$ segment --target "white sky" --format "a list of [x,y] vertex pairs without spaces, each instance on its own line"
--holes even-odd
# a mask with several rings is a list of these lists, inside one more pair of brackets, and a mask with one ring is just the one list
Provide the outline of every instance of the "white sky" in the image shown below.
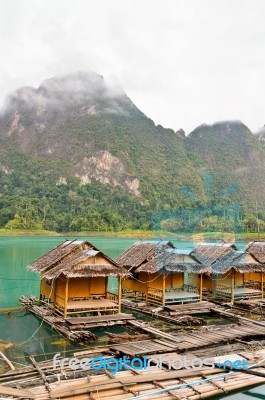
[[265,123],[265,0],[0,0],[0,102],[12,90],[24,85],[37,86],[48,77],[78,70],[93,70],[109,78],[117,79],[134,103],[150,118],[166,127],[177,129],[181,127],[188,133],[198,125],[228,119],[240,119],[254,131]]

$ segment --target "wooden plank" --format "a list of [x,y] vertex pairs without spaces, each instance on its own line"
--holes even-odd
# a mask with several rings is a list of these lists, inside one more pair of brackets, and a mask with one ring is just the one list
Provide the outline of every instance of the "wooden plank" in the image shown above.
[[176,350],[177,346],[175,343],[175,345],[165,342],[167,341],[158,340],[160,339],[155,339],[154,342],[158,343],[166,347],[172,348],[172,349]]
[[2,385],[0,385],[0,393],[1,395],[5,395],[17,397],[21,398],[21,397],[25,398],[34,399],[35,397],[35,395],[30,390],[26,389],[20,389],[9,387]]
[[167,305],[166,304],[165,309],[173,311],[177,311],[190,310],[194,309],[195,310],[206,308],[212,308],[217,306],[213,303],[205,301],[201,301],[203,302],[191,303],[189,303],[181,305]]
[[81,317],[76,318],[74,317],[65,319],[67,320],[65,321],[71,325],[76,325],[89,323],[94,322],[108,321],[125,320],[134,319],[136,318],[131,315],[133,314],[118,313],[118,314],[99,316]]
[[[51,397],[55,398],[67,396],[66,392],[67,393],[72,394],[77,394],[86,393],[92,391],[96,391],[105,390],[109,388],[112,388],[137,384],[155,381],[164,381],[174,379],[178,379],[192,377],[201,375],[199,371],[189,370],[162,372],[161,370],[159,371],[152,371],[148,373],[140,375],[134,375],[130,374],[125,376],[107,380],[105,379],[100,382],[99,380],[89,383],[87,382],[83,384],[79,383],[67,386],[67,389],[63,387],[63,384],[56,388],[52,388],[51,393]],[[209,370],[206,369],[202,371],[206,375],[214,375],[220,373],[220,369],[216,368]]]
[[180,400],[184,398],[182,397],[177,396],[179,395],[173,394],[175,393],[171,390],[166,388],[165,385],[162,384],[162,383],[155,381],[153,381],[153,384],[158,387],[164,389],[168,389],[166,390],[171,396],[172,397],[177,400]]
[[73,309],[94,309],[107,308],[111,308],[115,307],[118,308],[117,304],[107,299],[92,299],[90,300],[82,300],[68,301],[67,308],[68,310]]

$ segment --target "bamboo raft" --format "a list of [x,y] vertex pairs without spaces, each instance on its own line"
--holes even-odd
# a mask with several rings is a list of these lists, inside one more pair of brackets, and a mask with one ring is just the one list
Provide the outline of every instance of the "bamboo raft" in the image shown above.
[[[97,347],[73,354],[79,359],[86,357],[90,359],[102,356],[107,359],[126,357],[130,359],[137,357],[141,359],[145,356],[149,360],[155,356],[167,358],[160,368],[153,366],[153,371],[131,369],[119,371],[115,375],[107,371],[89,369],[85,371],[80,368],[73,371],[67,366],[62,369],[53,369],[53,360],[43,361],[38,361],[31,356],[30,360],[31,364],[22,368],[10,371],[0,376],[0,395],[10,398],[31,399],[43,400],[47,399],[84,400],[106,400],[114,398],[118,400],[146,399],[165,399],[192,400],[203,399],[265,382],[265,367],[258,365],[250,370],[230,371],[217,368],[219,361],[225,359],[243,359],[253,364],[265,357],[265,321],[253,321],[208,302],[169,306],[165,309],[155,309],[155,315],[170,322],[178,316],[184,317],[193,313],[212,312],[228,318],[237,318],[238,323],[231,323],[228,330],[221,327],[204,327],[200,329],[187,332],[179,330],[171,333],[162,331],[143,321],[134,319],[126,313],[120,323],[126,323],[136,331],[141,331],[145,334],[151,335],[152,339],[141,339],[132,336],[129,342],[118,342],[102,347]],[[111,321],[112,316],[73,317],[66,319],[59,316],[54,317],[41,307],[34,304],[27,304],[33,313],[58,328],[67,329],[67,334],[61,330],[64,335],[72,339],[70,332],[75,333],[89,332],[84,330],[91,323],[111,323],[119,320],[119,315],[115,314],[115,318]],[[207,358],[211,357],[214,361],[216,367],[212,370],[205,364],[199,370],[189,369],[170,369],[168,361],[183,355],[190,359],[194,357]],[[154,311],[145,309],[146,313],[154,315]],[[260,350],[249,352],[250,348]]]
[[51,309],[43,305],[37,305],[35,297],[29,297],[21,296],[19,300],[22,305],[30,312],[40,318],[58,332],[63,335],[68,339],[75,343],[93,341],[97,340],[96,335],[86,329],[102,326],[109,326],[117,324],[125,324],[129,320],[134,318],[131,314],[117,313],[116,314],[91,316],[87,317],[78,317],[64,318],[58,315],[55,315]]
[[191,322],[191,318],[194,318],[193,324],[190,325],[201,325],[201,322],[198,324],[199,318],[193,317],[191,316],[198,314],[202,314],[213,313],[213,308],[217,306],[213,303],[208,302],[204,301],[200,303],[194,303],[179,305],[174,305],[162,307],[155,308],[146,305],[146,303],[140,303],[140,305],[132,301],[127,299],[122,299],[122,305],[130,309],[141,313],[146,315],[155,316],[168,322],[178,325],[184,325],[184,318],[181,317],[187,317],[187,323]]
[[265,300],[259,299],[254,299],[250,300],[246,300],[236,301],[233,306],[243,311],[248,311],[255,314],[265,315]]
[[265,328],[244,324],[231,324],[228,330],[225,330],[221,327],[186,333],[185,332],[174,335],[160,330],[140,321],[129,321],[129,324],[153,335],[160,339],[147,340],[138,342],[136,341],[113,346],[112,349],[117,351],[125,355],[133,356],[134,357],[140,354],[144,355],[153,354],[161,351],[165,351],[165,348],[171,348],[173,350],[180,352],[208,347],[211,345],[216,345],[224,343],[232,343],[238,340],[248,340],[251,338],[265,338]]
[[[205,399],[215,395],[227,393],[233,390],[245,388],[254,385],[265,383],[265,367],[260,365],[254,366],[257,362],[265,358],[265,349],[254,352],[245,351],[240,353],[226,354],[221,357],[212,358],[216,366],[221,359],[239,359],[248,361],[254,367],[248,370],[233,371],[216,368],[202,367],[200,371],[192,369],[168,370],[166,363],[162,368],[155,368],[150,371],[133,369],[120,371],[112,375],[108,370],[104,371],[86,370],[71,370],[68,365],[63,369],[54,369],[52,360],[38,362],[31,356],[31,365],[0,375],[0,394],[8,398],[46,400],[50,399],[97,400],[108,400],[114,398],[118,400],[131,400],[140,398],[153,399],[162,398],[168,400],[174,399],[183,400],[190,400]],[[85,355],[90,359],[103,354],[107,359],[113,356],[108,347],[74,353],[79,360]]]

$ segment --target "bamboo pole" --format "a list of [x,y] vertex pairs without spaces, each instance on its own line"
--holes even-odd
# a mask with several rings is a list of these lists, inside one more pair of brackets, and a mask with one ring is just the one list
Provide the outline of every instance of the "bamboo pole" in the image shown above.
[[164,308],[165,304],[165,282],[166,278],[165,273],[163,273],[162,288],[162,305]]
[[0,314],[5,314],[18,311],[22,311],[25,309],[22,307],[13,307],[9,308],[0,308]]
[[105,283],[104,281],[105,285],[105,298],[107,298],[108,286],[108,277],[105,277]]
[[264,296],[264,275],[262,271],[261,273],[261,297],[263,300]]
[[231,286],[231,303],[234,304],[234,298],[235,282],[235,271],[236,270],[232,269],[232,273]]
[[64,318],[68,317],[67,316],[67,312],[68,296],[69,282],[69,278],[66,278],[65,294],[64,305]]
[[148,275],[149,274],[145,273],[146,284],[146,288],[145,301],[148,302]]
[[53,294],[54,292],[53,298],[53,303],[54,301],[53,305],[53,308],[55,312],[56,306],[56,279],[52,281],[53,289]]
[[5,360],[8,365],[9,366],[11,370],[15,370],[15,368],[11,361],[0,351],[0,356],[1,356],[3,360]]
[[42,282],[43,278],[41,278],[40,283],[40,292],[39,299],[41,302],[42,298],[42,292],[41,294]]
[[203,275],[201,272],[200,277],[200,285],[199,290],[200,302],[202,302],[202,296],[203,282]]
[[121,295],[122,297],[121,289],[122,285],[121,284],[121,279],[123,278],[119,277],[118,280],[118,312],[121,313]]

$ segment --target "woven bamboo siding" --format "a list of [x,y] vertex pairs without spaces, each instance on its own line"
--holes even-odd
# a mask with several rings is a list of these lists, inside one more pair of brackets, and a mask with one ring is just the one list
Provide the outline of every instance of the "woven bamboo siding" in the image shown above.
[[166,288],[172,288],[170,287],[174,288],[178,287],[183,286],[184,282],[184,274],[182,273],[177,273],[169,275],[171,277],[172,281],[172,286],[167,287],[167,279],[166,282]]
[[95,260],[95,264],[105,264],[112,265],[112,263],[101,254],[97,255],[96,257],[94,257]]
[[69,279],[68,296],[69,298],[80,297],[89,297],[90,291],[90,279],[88,278],[76,278],[74,279]]
[[155,273],[153,274],[148,274],[149,282],[150,280],[149,286],[153,288],[155,288],[162,289],[163,285],[163,276],[159,273]]
[[[140,272],[137,276],[137,280],[128,278],[122,281],[122,289],[124,289],[142,292],[142,291],[146,291],[146,281],[149,287],[162,289],[163,283],[163,279],[161,273],[149,274],[144,272]],[[170,274],[172,273],[166,275],[166,283],[165,285],[166,289],[174,288],[182,286],[184,283],[184,277],[183,273],[178,273]]]
[[126,278],[122,280],[122,289],[132,290],[141,292],[146,290],[146,283],[148,280],[149,279],[147,274],[144,272],[140,272],[136,277],[136,279],[130,278]]
[[[184,278],[183,273],[177,273],[171,274],[166,274],[166,276],[165,289],[169,289],[173,287],[178,287],[182,286],[184,282]],[[163,276],[159,271],[158,273],[152,274],[148,274],[148,278],[150,282],[149,285],[150,287],[155,288],[162,289],[163,285]]]
[[219,285],[231,287],[232,272],[230,271],[224,275],[220,276],[219,275],[216,281],[217,284]]
[[208,275],[204,274],[203,277],[203,288],[207,289],[208,290],[212,290],[212,277]]
[[[129,278],[125,279],[122,282],[122,289],[133,290],[134,290],[134,284],[134,280]],[[137,289],[135,289],[135,290],[139,290]]]
[[[68,298],[77,298],[90,297],[90,295],[105,295],[105,278],[103,277],[92,278],[79,278],[69,279]],[[60,296],[64,297],[65,283],[63,287],[61,284],[57,291]]]
[[251,273],[246,273],[244,274],[245,278],[245,281],[255,281],[260,282],[261,280],[261,273],[259,272],[249,272]]
[[51,280],[49,285],[46,281],[46,279],[42,279],[41,282],[40,294],[45,296],[46,297],[51,299],[54,300],[54,285],[52,288],[51,283],[52,283]]
[[198,286],[198,274],[194,273],[190,273],[188,277],[188,284],[194,286]]
[[56,303],[62,306],[64,306],[65,290],[66,280],[64,276],[60,276],[60,278],[56,280],[56,288],[55,295],[56,295],[55,299]]
[[[230,272],[221,277],[218,277],[217,282],[217,284],[225,286],[231,287],[232,273],[232,271],[230,271]],[[240,286],[244,284],[243,279],[243,274],[236,272],[235,275],[235,286]]]
[[98,277],[94,278],[90,278],[90,294],[93,295],[105,295],[105,277]]

